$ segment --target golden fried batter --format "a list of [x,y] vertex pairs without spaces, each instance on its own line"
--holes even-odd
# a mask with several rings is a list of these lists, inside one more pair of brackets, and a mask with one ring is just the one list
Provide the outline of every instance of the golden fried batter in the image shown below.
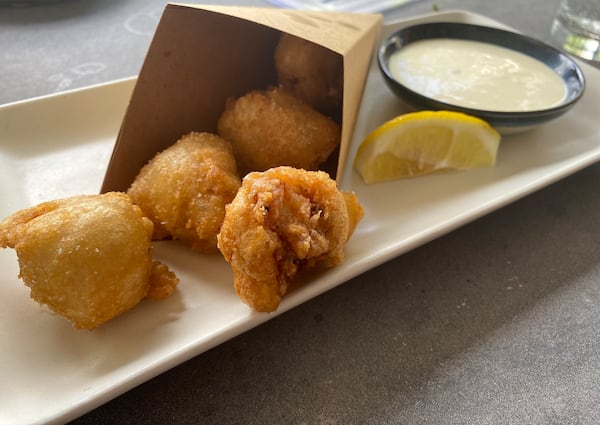
[[301,38],[283,32],[275,51],[275,65],[279,83],[319,111],[330,116],[339,116],[342,104],[343,90],[343,59],[341,55],[324,47]]
[[166,278],[175,286],[177,280],[166,267],[153,269],[151,254],[151,244],[152,224],[131,201],[126,194],[112,192],[102,195],[85,195],[47,202],[15,213],[0,223],[0,247],[10,247],[16,250],[20,267],[20,277],[31,290],[30,295],[35,301],[48,306],[51,310],[68,319],[78,328],[93,329],[139,303],[147,294],[152,284]]
[[241,183],[231,145],[219,136],[213,134],[192,132],[183,137],[173,145],[156,155],[149,163],[144,166],[129,189],[128,194],[133,200],[154,223],[154,239],[163,239],[169,237],[182,240],[196,250],[205,252],[216,249],[216,237],[225,213],[225,205],[232,200]]
[[241,188],[231,204],[227,206],[225,219],[218,237],[218,246],[227,261],[231,264],[234,275],[234,285],[237,293],[243,301],[256,311],[271,312],[276,310],[290,283],[299,272],[321,264],[332,268],[343,260],[345,244],[364,213],[355,195],[339,191],[335,182],[325,172],[304,170],[283,166],[264,171],[250,173],[243,179]]
[[153,261],[150,279],[150,286],[148,290],[147,297],[154,300],[161,300],[166,298],[172,294],[179,282],[179,280],[173,272],[169,270],[168,266],[158,261]]
[[329,156],[339,144],[341,132],[339,127],[335,122],[318,112],[303,101],[280,88],[272,88],[265,91],[253,91],[235,100],[229,98],[224,112],[218,122],[218,130],[220,135],[232,143],[239,170],[243,175],[251,171],[262,171],[277,166],[286,165],[315,171]]

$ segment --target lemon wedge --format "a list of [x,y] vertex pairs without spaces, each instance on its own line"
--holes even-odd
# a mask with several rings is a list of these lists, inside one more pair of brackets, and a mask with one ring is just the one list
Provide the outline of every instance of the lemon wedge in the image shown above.
[[358,149],[354,163],[355,168],[367,184],[395,179],[422,175],[440,171],[453,170],[463,170],[480,167],[490,167],[495,165],[501,135],[485,121],[463,113],[448,111],[420,111],[401,115],[381,125],[364,139]]

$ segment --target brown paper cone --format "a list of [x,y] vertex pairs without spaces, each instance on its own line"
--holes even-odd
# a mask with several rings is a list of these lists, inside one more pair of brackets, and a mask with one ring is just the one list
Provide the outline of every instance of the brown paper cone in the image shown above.
[[374,44],[380,31],[382,19],[381,15],[302,11],[281,9],[174,4],[168,4],[164,11],[142,67],[118,136],[101,191],[126,191],[141,168],[157,153],[171,145],[183,135],[191,131],[216,132],[216,125],[228,97],[238,97],[252,90],[266,88],[277,83],[273,54],[281,32],[287,32],[324,46],[342,55],[344,60],[344,86],[341,143],[339,153],[336,178],[340,179],[357,116]]

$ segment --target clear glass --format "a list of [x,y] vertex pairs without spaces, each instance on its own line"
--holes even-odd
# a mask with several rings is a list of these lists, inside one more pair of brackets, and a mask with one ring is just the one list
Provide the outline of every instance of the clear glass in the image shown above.
[[561,0],[552,27],[552,35],[558,46],[570,53],[591,61],[600,61],[600,0]]

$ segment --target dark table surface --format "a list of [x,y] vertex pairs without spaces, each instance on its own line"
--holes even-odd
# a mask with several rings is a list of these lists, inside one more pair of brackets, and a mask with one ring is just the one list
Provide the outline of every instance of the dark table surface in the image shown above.
[[[153,424],[211,423],[220,424],[388,424],[600,424],[600,165],[596,164],[374,269],[258,327],[228,341],[168,371],[75,420],[74,424],[122,423]],[[165,2],[156,0],[74,0],[16,7],[0,6],[0,104],[136,75]],[[550,27],[557,1],[437,0],[440,10],[463,9],[486,15],[550,43]],[[386,21],[432,11],[432,2],[424,1],[386,13]],[[257,1],[242,4],[266,5]]]

